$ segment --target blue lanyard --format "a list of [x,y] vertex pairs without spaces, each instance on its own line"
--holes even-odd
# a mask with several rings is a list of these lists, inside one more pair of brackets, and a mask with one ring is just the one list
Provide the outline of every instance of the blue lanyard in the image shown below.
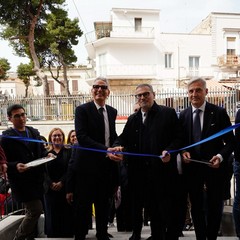
[[[17,135],[21,137],[25,137],[20,131],[14,128],[13,129],[17,134]],[[25,129],[26,134],[26,138],[29,138],[29,133],[27,128],[25,128],[26,130]],[[28,141],[24,141],[26,145],[27,144],[30,143]]]

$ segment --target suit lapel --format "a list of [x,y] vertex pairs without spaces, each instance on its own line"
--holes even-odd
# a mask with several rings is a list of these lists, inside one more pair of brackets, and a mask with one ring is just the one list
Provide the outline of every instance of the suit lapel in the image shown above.
[[108,105],[106,105],[106,108],[108,117],[109,127],[110,135],[111,137],[112,129],[114,129],[114,125],[115,123],[114,119],[115,117],[113,115],[113,110],[112,112]]
[[193,121],[192,118],[192,114],[193,116],[192,111],[192,107],[190,107],[187,109],[186,116],[187,122],[187,126],[191,126],[189,129],[188,127],[189,131],[188,138],[189,138],[189,142],[192,142],[192,121]]
[[203,127],[202,134],[202,138],[206,138],[208,136],[207,134],[209,130],[210,126],[211,128],[212,119],[214,115],[214,113],[211,108],[209,104],[207,102],[206,105],[204,115]]

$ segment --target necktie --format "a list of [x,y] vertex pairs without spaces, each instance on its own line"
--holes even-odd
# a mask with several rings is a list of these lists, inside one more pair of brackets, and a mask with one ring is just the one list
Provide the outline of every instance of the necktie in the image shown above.
[[143,116],[143,124],[146,125],[146,123],[147,113],[144,113]]
[[103,113],[104,109],[105,108],[101,107],[98,109],[99,114],[100,114],[101,122],[102,130],[101,128],[102,132],[101,130],[103,137],[105,143],[105,124],[104,117]]
[[[193,122],[193,127],[192,131],[193,141],[195,143],[200,141],[201,139],[201,128],[200,117],[199,115],[201,111],[200,109],[196,109],[195,112],[195,116]],[[195,150],[197,154],[200,154],[200,145],[198,145],[194,147]]]

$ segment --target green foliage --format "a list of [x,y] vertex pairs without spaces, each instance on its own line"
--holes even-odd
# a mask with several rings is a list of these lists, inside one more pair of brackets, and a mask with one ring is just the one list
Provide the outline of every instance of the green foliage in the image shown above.
[[35,72],[33,70],[33,65],[32,63],[26,64],[21,63],[18,67],[17,70],[18,77],[24,82],[25,86],[29,86],[30,84],[30,78],[31,76],[35,76]]
[[49,90],[47,82],[47,77],[41,69],[43,67],[48,67],[49,69],[54,66],[59,67],[63,66],[65,79],[64,87],[68,85],[68,81],[66,76],[67,66],[78,60],[74,53],[72,46],[78,44],[78,38],[83,34],[79,27],[77,19],[72,20],[68,18],[68,14],[64,7],[65,0],[0,0],[0,23],[3,27],[3,31],[0,35],[3,39],[11,40],[11,44],[18,56],[28,56],[34,64],[33,68],[35,69],[38,81],[40,84],[43,82],[45,96],[49,94]]
[[72,19],[74,20],[69,19],[66,11],[60,8],[56,8],[52,13],[47,16],[46,30],[45,35],[40,35],[42,36],[37,44],[36,48],[40,51],[37,52],[40,53],[43,65],[52,66],[56,66],[63,65],[63,61],[65,65],[70,65],[78,60],[74,53],[72,46],[78,44],[78,39],[83,34],[78,25],[78,19]]
[[30,59],[31,57],[29,49],[28,37],[30,33],[33,29],[31,29],[31,24],[39,10],[41,12],[40,16],[37,20],[35,28],[35,38],[37,39],[39,35],[44,34],[48,14],[52,12],[59,5],[61,6],[66,0],[46,0],[42,1],[42,6],[40,6],[40,0],[6,0],[8,1],[0,0],[0,23],[4,28],[0,36],[4,39],[9,40],[16,53],[20,56],[28,56]]
[[10,68],[10,64],[7,59],[3,58],[0,58],[0,80],[6,80],[8,76],[7,75],[7,71],[10,70],[11,66]]

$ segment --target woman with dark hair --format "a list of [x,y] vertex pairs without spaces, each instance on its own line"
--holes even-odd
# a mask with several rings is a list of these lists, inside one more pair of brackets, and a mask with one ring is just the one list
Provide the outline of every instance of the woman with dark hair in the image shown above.
[[66,178],[67,169],[69,160],[71,156],[71,149],[64,147],[65,135],[61,128],[55,128],[50,131],[49,136],[49,152],[57,156],[55,160],[47,163],[46,168],[46,182],[45,186],[47,186],[46,192],[44,196],[45,208],[45,233],[47,237],[58,238],[71,237],[73,236],[72,227],[72,219],[73,219],[71,206],[67,203],[66,198],[65,184]]
[[72,129],[68,134],[67,140],[67,144],[72,145],[76,144],[77,143],[76,132],[76,131]]

